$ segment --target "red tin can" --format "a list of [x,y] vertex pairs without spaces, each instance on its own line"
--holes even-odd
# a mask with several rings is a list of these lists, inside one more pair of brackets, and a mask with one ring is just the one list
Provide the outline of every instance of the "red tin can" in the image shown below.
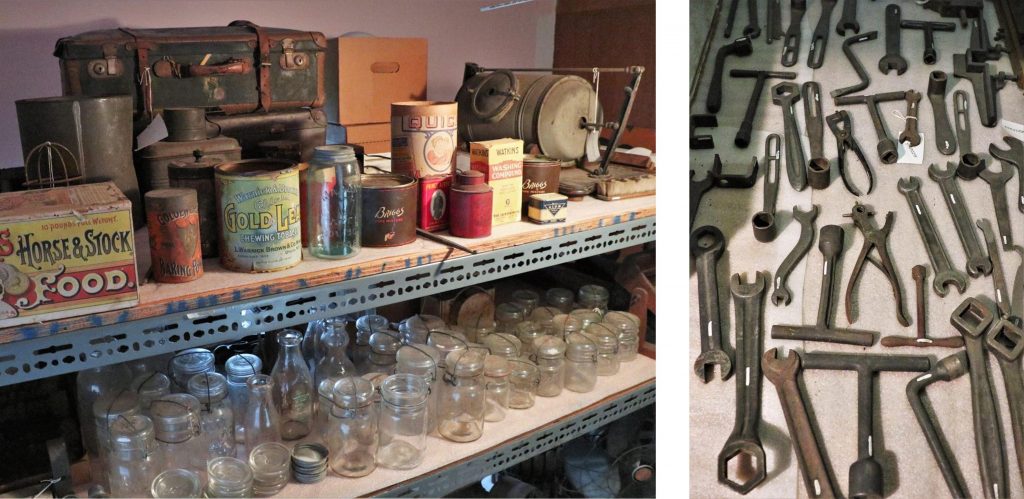
[[151,190],[145,194],[145,205],[147,216],[151,257],[151,266],[154,279],[158,282],[171,283],[179,283],[193,281],[203,275],[203,268],[200,229],[200,220],[196,191],[192,189],[176,189]]
[[412,243],[416,238],[417,180],[409,176],[396,174],[362,174],[361,179],[361,244],[365,247],[391,247]]
[[557,193],[559,188],[561,161],[541,155],[524,155],[523,162],[523,192],[522,196],[523,210],[527,212],[530,196],[534,194]]
[[419,180],[419,205],[417,226],[421,229],[431,232],[442,230],[449,226],[449,195],[452,179],[450,175],[424,177]]
[[455,181],[450,190],[450,210],[449,221],[451,235],[458,237],[471,238],[478,238],[490,236],[492,229],[493,189],[486,183],[484,174],[478,171],[457,171]]

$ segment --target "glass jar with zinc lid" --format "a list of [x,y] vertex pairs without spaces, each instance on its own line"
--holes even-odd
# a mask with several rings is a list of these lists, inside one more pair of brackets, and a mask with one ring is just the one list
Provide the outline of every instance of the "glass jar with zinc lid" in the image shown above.
[[377,454],[377,465],[387,468],[403,470],[415,468],[422,462],[426,444],[428,387],[422,377],[410,374],[395,374],[386,378],[381,385],[380,390],[382,403],[379,419],[379,440]]
[[592,391],[596,385],[597,377],[597,346],[591,337],[581,333],[573,333],[566,338],[566,363],[564,381],[564,387],[570,391],[585,393]]
[[537,395],[547,397],[554,397],[560,395],[562,391],[565,366],[566,343],[559,337],[553,336],[542,336],[535,341],[535,352],[539,373],[539,383],[537,389]]
[[371,382],[359,377],[346,377],[335,383],[333,390],[334,406],[331,411],[330,426],[327,439],[331,469],[343,477],[360,477],[371,473],[376,467],[376,455],[378,447],[378,417],[374,399],[374,390]]
[[456,442],[468,442],[476,440],[482,435],[486,402],[486,392],[482,376],[484,369],[484,359],[486,354],[478,350],[465,350],[451,353],[446,360],[447,367],[443,385],[441,398],[438,402],[438,432],[446,439]]
[[523,309],[524,317],[529,317],[533,311],[540,303],[540,297],[538,293],[528,289],[519,289],[513,293],[512,300]]
[[618,333],[614,328],[607,324],[602,322],[597,322],[587,326],[584,333],[592,338],[597,346],[597,374],[600,376],[607,376],[616,374],[619,370],[618,343]]
[[563,313],[568,313],[574,308],[575,300],[575,295],[571,290],[563,288],[550,288],[545,294],[545,302],[550,306],[558,309]]
[[577,301],[578,307],[597,311],[602,316],[608,309],[609,292],[605,287],[593,284],[588,284],[580,287],[577,294]]
[[309,251],[313,256],[329,259],[342,259],[356,255],[360,248],[361,190],[361,171],[352,147],[341,145],[316,146],[304,180],[306,206],[302,206],[302,218],[306,225]]
[[508,359],[498,355],[487,355],[484,360],[484,375],[487,398],[484,418],[486,422],[496,422],[504,420],[509,407],[510,385],[509,380],[510,368]]

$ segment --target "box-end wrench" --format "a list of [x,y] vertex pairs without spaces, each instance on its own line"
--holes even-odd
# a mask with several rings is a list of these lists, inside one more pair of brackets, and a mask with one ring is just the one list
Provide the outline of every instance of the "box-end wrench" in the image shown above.
[[787,176],[792,187],[799,192],[807,187],[806,162],[800,138],[799,128],[794,109],[796,102],[800,100],[800,87],[793,82],[784,82],[774,85],[771,89],[773,103],[782,107],[784,122],[784,134]]
[[690,249],[696,261],[698,282],[701,352],[694,365],[694,371],[703,383],[709,383],[713,375],[713,367],[719,365],[721,379],[727,379],[732,370],[732,359],[722,348],[717,269],[718,261],[724,249],[725,243],[724,236],[718,228],[713,226],[702,226],[693,231],[690,238]]
[[994,320],[994,314],[985,303],[974,297],[969,297],[960,304],[950,317],[951,324],[964,336],[969,366],[975,439],[977,456],[985,498],[1000,498],[1008,495],[1004,444],[1001,425],[999,423],[994,389],[987,363],[984,335]]
[[906,60],[902,56],[900,51],[901,39],[901,9],[899,5],[895,4],[889,4],[885,10],[886,53],[879,61],[879,69],[883,74],[887,74],[892,70],[896,70],[898,75],[902,75],[907,69],[908,65]]
[[1007,202],[1006,184],[1014,174],[1013,170],[1004,163],[1000,163],[1000,172],[995,171],[991,168],[986,168],[979,173],[979,177],[988,184],[992,195],[996,221],[999,229],[1001,243],[1003,251],[1009,251],[1013,246],[1013,241]]
[[964,345],[962,337],[957,336],[933,339],[927,337],[927,316],[925,310],[927,268],[923,265],[915,265],[912,269],[912,276],[915,283],[916,313],[917,320],[916,325],[917,338],[894,335],[883,337],[880,343],[886,347],[932,347],[959,348]]
[[969,103],[967,93],[962,90],[956,90],[953,95],[954,109],[954,118],[957,140],[961,153],[961,158],[957,172],[960,177],[966,180],[972,180],[978,177],[981,171],[985,170],[986,166],[984,159],[972,152],[971,135],[969,116]]
[[918,177],[911,176],[899,180],[897,186],[900,192],[904,194],[934,270],[933,289],[940,297],[944,297],[948,294],[950,285],[955,285],[960,295],[966,290],[968,283],[967,275],[953,268],[949,256],[920,191],[921,183]]
[[992,276],[996,299],[996,303],[1000,317],[1008,317],[1012,314],[1011,305],[1011,297],[1008,290],[1001,260],[1001,256],[995,238],[990,221],[987,219],[981,219],[977,221],[977,227],[981,230],[989,252],[990,252],[992,267]]
[[781,62],[783,66],[790,67],[797,63],[799,54],[801,34],[801,23],[806,11],[807,4],[806,0],[791,0],[790,15],[790,24],[784,35],[783,40],[784,44]]
[[846,36],[846,29],[852,30],[855,34],[859,33],[860,27],[856,19],[857,4],[857,0],[845,0],[841,16],[837,25],[836,32],[841,36]]
[[753,123],[757,112],[761,106],[759,105],[765,82],[768,78],[790,79],[795,79],[798,75],[794,72],[781,72],[757,70],[734,69],[730,71],[730,76],[734,78],[755,78],[755,83],[743,120],[738,129],[734,139],[734,143],[737,147],[745,148],[750,144],[753,127]]
[[830,27],[831,13],[839,0],[821,0],[821,14],[818,22],[812,34],[808,56],[808,68],[817,69],[822,67],[826,50]]
[[1006,150],[998,148],[995,143],[990,144],[989,149],[989,153],[995,158],[1005,163],[1009,163],[1015,166],[1018,174],[1019,187],[1018,192],[1018,209],[1024,214],[1024,142],[1014,137],[1004,136],[1003,140],[1010,147]]
[[954,454],[949,450],[944,438],[940,434],[940,429],[925,406],[923,398],[925,389],[930,385],[939,381],[949,382],[962,376],[968,372],[968,360],[966,351],[960,351],[937,362],[933,368],[926,373],[918,376],[908,383],[906,393],[912,409],[952,496],[957,498],[968,497],[967,488],[963,481],[961,473]]
[[876,149],[880,159],[884,164],[894,164],[898,158],[898,154],[896,144],[889,136],[883,119],[878,107],[879,102],[899,100],[904,100],[906,96],[906,91],[897,91],[870,95],[844,96],[833,99],[836,106],[859,104],[867,105],[878,140]]
[[933,112],[935,128],[935,136],[936,146],[940,153],[951,156],[956,150],[957,145],[953,130],[949,120],[946,106],[945,95],[949,76],[943,71],[932,71],[929,76],[927,93]]
[[[763,304],[768,276],[763,272],[757,272],[752,283],[744,283],[742,274],[733,274],[730,281],[730,289],[734,304],[736,321],[736,357],[738,373],[736,377],[736,417],[733,430],[718,457],[718,481],[741,494],[746,494],[766,479],[765,453],[758,432],[761,416],[761,390],[762,380],[761,365]],[[748,459],[754,466],[753,472],[742,481],[737,480],[745,477],[729,477],[728,464],[733,458]]]
[[810,249],[813,243],[815,235],[814,222],[820,209],[816,204],[808,211],[801,211],[798,205],[793,207],[793,217],[800,225],[800,234],[797,244],[786,257],[777,270],[773,283],[774,290],[771,296],[772,303],[776,306],[790,304],[792,295],[787,285],[788,278],[798,263]]
[[750,38],[746,37],[742,37],[737,39],[730,43],[720,47],[716,54],[712,77],[706,102],[706,108],[707,112],[714,114],[720,110],[722,101],[722,79],[726,57],[734,55],[743,57],[752,54],[753,48]]
[[998,361],[1002,373],[1010,414],[1012,433],[1019,474],[1024,478],[1024,375],[1022,375],[1022,353],[1024,353],[1024,330],[1014,324],[1007,318],[1002,318],[995,322],[985,336],[986,347]]
[[762,356],[762,369],[765,376],[776,388],[796,454],[798,463],[807,494],[812,498],[830,499],[838,496],[828,471],[829,465],[810,420],[804,395],[798,383],[798,378],[801,368],[801,356],[795,351],[791,350],[788,356],[780,358],[778,349],[772,348]]
[[764,157],[765,169],[763,200],[763,207],[762,211],[755,213],[751,219],[755,239],[761,242],[772,242],[777,235],[777,228],[775,215],[777,195],[781,169],[781,137],[776,134],[770,134],[765,141],[765,153]]
[[966,270],[969,275],[976,278],[982,275],[991,274],[993,265],[981,245],[964,197],[956,179],[957,175],[956,166],[948,161],[945,169],[934,163],[930,165],[928,172],[930,178],[939,184],[946,205],[953,220],[958,235],[967,256]]
[[[860,79],[859,83],[831,91],[830,95],[834,98],[846,95],[866,89],[870,83],[870,76],[851,48],[853,44],[877,39],[877,31],[872,31],[845,39],[842,46],[843,51],[854,70]],[[848,4],[857,0],[846,0]]]
[[808,81],[803,84],[801,88],[806,130],[809,138],[811,159],[807,164],[807,175],[809,185],[814,189],[820,190],[828,188],[831,179],[830,164],[829,158],[825,157],[823,141],[824,131],[824,119],[822,113],[821,88],[818,82]]
[[901,142],[908,142],[911,147],[918,146],[921,142],[921,138],[918,130],[919,116],[919,107],[922,94],[912,89],[906,92],[907,109],[905,126],[904,130],[900,133],[898,140]]

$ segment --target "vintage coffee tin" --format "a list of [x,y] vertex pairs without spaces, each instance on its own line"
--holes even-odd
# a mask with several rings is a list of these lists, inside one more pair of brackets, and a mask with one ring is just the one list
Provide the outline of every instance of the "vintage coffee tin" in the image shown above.
[[485,181],[485,177],[483,173],[473,170],[456,172],[455,182],[450,189],[450,234],[457,237],[472,238],[488,237],[491,233],[492,227],[493,190]]
[[219,248],[221,264],[227,269],[242,272],[269,272],[291,267],[301,262],[302,252],[299,183],[299,171],[295,163],[283,160],[253,159],[221,164],[215,168],[216,190],[219,210],[220,244]]
[[457,142],[457,104],[453,102],[421,101],[391,103],[392,172],[418,178],[435,175],[452,175],[454,168],[453,158]]
[[200,231],[200,219],[196,191],[192,189],[158,189],[147,192],[144,197],[147,217],[151,258],[151,267],[154,280],[165,283],[178,283],[191,281],[203,276],[203,268]]
[[528,154],[523,156],[523,175],[522,186],[523,210],[527,209],[529,199],[533,194],[558,193],[561,166],[561,162],[556,159],[544,156]]
[[362,188],[361,238],[363,247],[391,247],[412,243],[416,237],[417,180],[409,176],[396,174],[365,174],[361,176]]
[[194,189],[197,195],[201,244],[203,258],[210,258],[218,256],[218,227],[217,216],[218,208],[214,177],[214,168],[221,161],[206,159],[201,156],[192,161],[179,161],[171,163],[168,167],[168,173],[170,188]]
[[452,181],[452,176],[428,176],[419,180],[418,213],[417,227],[430,232],[446,229],[449,225],[449,193]]
[[567,196],[556,193],[543,193],[530,196],[529,200],[528,217],[531,222],[542,224],[562,222],[566,221],[567,216],[568,200]]

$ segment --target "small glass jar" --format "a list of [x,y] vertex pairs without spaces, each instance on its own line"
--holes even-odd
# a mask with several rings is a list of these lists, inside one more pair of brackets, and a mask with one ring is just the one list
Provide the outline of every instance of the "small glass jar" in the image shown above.
[[516,327],[516,335],[521,343],[521,356],[528,357],[534,354],[534,341],[538,338],[544,336],[545,332],[539,324],[531,320],[527,320],[519,323]]
[[159,474],[152,482],[150,489],[150,493],[153,498],[198,498],[202,497],[202,485],[200,476],[191,470],[181,469],[169,469]]
[[438,367],[443,365],[441,361],[441,353],[437,348],[423,344],[412,344],[401,347],[397,353],[396,374],[409,374],[419,376],[428,384],[428,405],[427,409],[428,421],[427,434],[431,433],[436,427],[436,404],[439,392],[437,382],[440,378],[440,372]]
[[248,456],[252,449],[265,442],[276,442],[281,440],[280,429],[280,416],[273,400],[274,382],[270,376],[259,374],[249,378],[247,385],[249,392],[248,397],[248,403],[242,419],[245,432],[243,455]]
[[602,316],[607,312],[608,308],[609,293],[606,287],[593,284],[588,284],[580,287],[577,294],[577,301],[578,307],[597,311]]
[[513,302],[521,307],[524,313],[524,317],[529,317],[535,309],[539,306],[540,300],[539,294],[531,290],[525,289],[521,289],[514,292],[512,296]]
[[224,377],[217,373],[202,373],[194,376],[189,380],[188,387],[189,393],[200,401],[200,439],[203,443],[202,448],[206,449],[210,456],[235,456],[234,415],[227,398],[227,383]]
[[214,364],[215,360],[214,354],[210,350],[203,348],[191,348],[175,354],[171,362],[171,366],[172,374],[171,379],[174,384],[173,391],[181,393],[186,392],[189,379],[196,374],[204,372],[215,372]]
[[487,318],[480,318],[477,320],[473,321],[468,325],[461,326],[464,332],[464,336],[467,341],[474,342],[478,342],[487,336],[497,331],[497,324],[493,319]]
[[[495,308],[495,321],[497,325],[496,332],[507,332],[514,333],[516,324],[524,320],[525,316],[523,308],[519,304],[509,302],[499,304]],[[478,342],[484,339],[478,336]]]
[[638,354],[639,340],[639,326],[640,322],[638,317],[632,313],[620,311],[610,311],[604,315],[604,322],[612,326],[618,331],[619,337],[619,358],[620,362],[629,362],[635,360]]
[[304,181],[306,205],[302,207],[302,218],[306,225],[309,252],[315,257],[328,259],[343,259],[356,255],[360,248],[361,189],[361,171],[352,147],[340,145],[315,146]]
[[616,374],[619,370],[620,364],[618,353],[618,332],[611,326],[602,322],[590,324],[585,330],[584,333],[592,338],[597,346],[597,374],[600,376],[607,376]]
[[489,351],[493,355],[498,355],[509,359],[513,359],[520,356],[522,349],[522,342],[514,334],[515,329],[513,328],[513,333],[495,333],[484,338],[482,343]]
[[200,473],[204,470],[208,450],[200,438],[200,401],[195,397],[185,393],[177,393],[164,396],[153,401],[150,409],[157,443],[164,455],[164,460],[168,469],[181,468]]
[[562,391],[565,366],[566,343],[557,336],[543,336],[535,341],[535,352],[539,374],[539,383],[537,389],[537,395],[547,397],[554,397],[560,395]]
[[433,315],[421,314],[416,314],[406,319],[399,324],[399,331],[403,344],[411,344],[415,343],[422,344],[426,344],[430,331],[435,330],[443,330],[449,326],[439,317]]
[[574,333],[581,332],[583,328],[578,318],[567,314],[561,314],[555,316],[552,320],[552,326],[555,332],[555,336],[565,340]]
[[523,359],[515,359],[510,362],[511,371],[509,376],[510,386],[509,407],[513,409],[527,409],[533,407],[538,387],[540,383],[540,373],[537,365],[529,360]]
[[236,444],[245,444],[245,427],[243,415],[245,414],[248,403],[248,396],[249,390],[246,383],[249,378],[260,373],[262,369],[262,362],[260,358],[252,354],[242,353],[228,358],[224,366],[225,370],[228,389],[228,395],[235,420],[235,434]]
[[138,395],[140,408],[143,415],[149,415],[149,411],[152,401],[162,396],[170,393],[170,379],[164,374],[157,372],[150,372],[135,377],[130,384],[130,389]]
[[378,417],[374,399],[373,384],[363,378],[347,377],[335,382],[333,394],[334,405],[331,410],[330,427],[327,439],[327,446],[329,450],[329,467],[343,477],[360,477],[370,474],[376,467],[376,456],[378,445]]
[[528,319],[537,324],[545,335],[553,335],[557,334],[552,321],[555,316],[562,314],[562,313],[559,309],[549,306],[536,307]]
[[394,374],[397,361],[396,355],[398,350],[401,346],[401,342],[398,338],[398,334],[393,331],[377,332],[371,335],[370,340],[371,353],[369,358],[371,371],[384,373],[389,375]]
[[283,440],[295,440],[303,437],[310,433],[313,420],[313,404],[315,393],[313,386],[313,378],[300,352],[301,334],[291,329],[286,329],[278,332],[279,353],[271,375],[274,381],[273,390],[274,403],[280,416],[280,435]]
[[163,456],[155,443],[153,422],[149,418],[140,414],[134,414],[113,421],[109,429],[110,437],[107,459],[107,477],[110,487],[110,493],[116,497],[144,497],[148,495],[153,480],[165,467]]
[[575,392],[584,393],[592,391],[596,385],[597,375],[597,347],[592,338],[581,333],[573,333],[566,338],[566,361],[564,383],[564,388]]
[[563,313],[567,314],[574,308],[575,296],[571,290],[563,288],[550,288],[545,295],[545,302],[550,306],[558,309]]
[[570,314],[570,316],[575,318],[579,321],[581,329],[585,330],[588,325],[603,321],[603,315],[593,309],[583,309],[581,308],[573,310]]
[[241,498],[253,496],[253,473],[248,463],[239,459],[231,457],[217,457],[210,459],[207,463],[207,472],[208,480],[206,488],[206,497],[215,498]]
[[422,462],[426,444],[427,416],[426,412],[428,394],[426,382],[419,376],[408,374],[394,374],[385,379],[380,388],[382,404],[379,419],[379,440],[377,454],[377,465],[387,468],[402,470],[415,468]]
[[[115,421],[141,414],[141,409],[139,403],[139,398],[133,391],[121,390],[100,396],[93,404],[93,424],[98,450],[99,459],[101,462],[109,453],[111,448],[110,427]],[[99,471],[106,472],[105,464]]]
[[446,439],[456,442],[468,442],[478,440],[482,434],[486,401],[486,392],[483,377],[485,354],[477,349],[450,353],[446,360],[446,371],[441,398],[438,403],[439,414],[438,421],[438,432]]
[[371,367],[369,362],[369,358],[371,350],[369,341],[372,334],[379,331],[387,331],[390,327],[390,322],[384,317],[379,315],[370,314],[359,317],[356,321],[356,341],[351,356],[356,369],[357,373],[361,375],[371,372]]
[[445,361],[448,355],[457,351],[463,351],[467,349],[467,340],[457,335],[450,331],[432,331],[428,339],[427,344],[436,348],[441,354],[440,359],[441,363],[438,367],[439,369],[438,378],[440,378],[446,366]]
[[267,442],[254,447],[249,456],[249,465],[252,471],[252,491],[254,496],[267,497],[275,495],[281,491],[289,481],[291,466],[291,451],[289,447],[277,442]]
[[485,422],[496,422],[504,420],[509,407],[510,387],[509,377],[510,371],[509,361],[505,357],[496,355],[487,355],[484,360],[484,375],[487,398],[484,418]]

